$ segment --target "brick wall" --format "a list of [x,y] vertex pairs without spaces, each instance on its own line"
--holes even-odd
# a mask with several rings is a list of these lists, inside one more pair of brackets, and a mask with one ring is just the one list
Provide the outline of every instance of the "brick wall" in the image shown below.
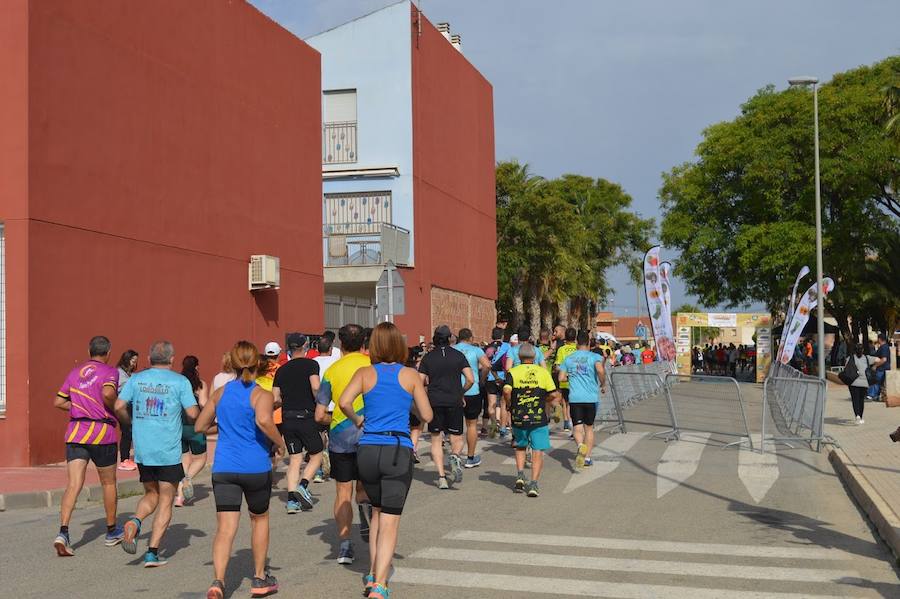
[[476,342],[485,342],[490,340],[491,331],[496,321],[496,311],[494,301],[489,299],[432,286],[431,293],[431,312],[432,328],[446,323],[455,333],[461,328],[466,327],[472,329]]

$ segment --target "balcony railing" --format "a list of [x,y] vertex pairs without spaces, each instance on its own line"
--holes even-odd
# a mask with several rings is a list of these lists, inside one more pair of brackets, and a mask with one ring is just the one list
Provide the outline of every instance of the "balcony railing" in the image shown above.
[[400,265],[407,265],[409,261],[409,230],[387,223],[337,223],[324,225],[324,234],[327,244],[325,259],[325,266],[357,266],[382,265],[390,261]]
[[324,123],[323,128],[323,164],[339,164],[356,163],[358,158],[357,151],[357,121],[341,122]]

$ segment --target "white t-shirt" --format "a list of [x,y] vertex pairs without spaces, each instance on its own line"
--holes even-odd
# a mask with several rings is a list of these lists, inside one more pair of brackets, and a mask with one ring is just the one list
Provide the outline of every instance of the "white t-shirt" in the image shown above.
[[213,392],[219,388],[222,387],[229,382],[235,380],[236,377],[234,373],[219,372],[221,373],[216,374],[212,382],[212,390]]

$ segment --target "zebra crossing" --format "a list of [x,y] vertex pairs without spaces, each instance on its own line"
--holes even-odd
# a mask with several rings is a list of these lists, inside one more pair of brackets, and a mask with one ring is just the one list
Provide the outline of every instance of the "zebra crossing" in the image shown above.
[[[418,597],[445,587],[455,587],[453,597],[482,597],[504,592],[552,596],[607,597],[626,599],[690,598],[785,599],[858,596],[849,585],[861,577],[857,571],[842,566],[851,556],[840,550],[809,545],[788,547],[608,538],[467,530],[460,530],[443,535],[440,544],[415,551],[398,565],[390,582],[410,586]],[[635,576],[650,576],[647,582],[634,582]],[[785,586],[801,590],[784,591]],[[664,576],[667,584],[657,583]]]

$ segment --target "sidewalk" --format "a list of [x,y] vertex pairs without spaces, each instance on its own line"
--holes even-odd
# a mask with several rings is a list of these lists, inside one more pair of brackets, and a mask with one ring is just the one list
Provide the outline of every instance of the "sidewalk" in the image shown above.
[[867,514],[896,557],[900,561],[900,443],[892,443],[888,436],[900,423],[900,408],[887,408],[881,402],[867,402],[864,409],[864,425],[855,425],[848,389],[843,385],[829,382],[826,406],[826,432],[838,441],[840,448],[833,448],[829,457],[836,470],[862,508]]
[[[15,509],[49,507],[58,506],[67,483],[66,463],[62,463],[35,467],[7,468],[0,468],[0,512]],[[144,489],[138,478],[138,471],[117,471],[117,488],[120,497],[141,493]],[[78,501],[102,501],[102,490],[94,466],[89,463],[83,490]],[[215,451],[215,435],[207,441],[208,459],[206,468],[202,474],[209,471]]]

